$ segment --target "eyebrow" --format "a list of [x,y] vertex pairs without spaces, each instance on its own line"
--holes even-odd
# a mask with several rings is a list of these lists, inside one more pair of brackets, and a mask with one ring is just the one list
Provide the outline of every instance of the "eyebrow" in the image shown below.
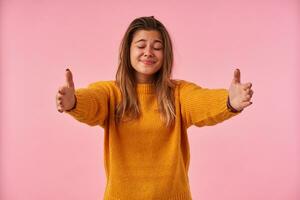
[[[134,43],[142,42],[146,42],[146,40],[145,39],[141,39],[137,41]],[[162,44],[162,41],[160,40],[154,40],[154,42],[158,42]]]

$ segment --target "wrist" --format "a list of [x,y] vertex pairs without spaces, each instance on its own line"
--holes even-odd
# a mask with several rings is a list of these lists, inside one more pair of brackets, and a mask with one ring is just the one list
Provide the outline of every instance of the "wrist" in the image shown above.
[[230,99],[228,95],[227,102],[227,108],[231,111],[229,112],[237,113],[242,111],[243,110],[238,110],[233,107],[230,103]]

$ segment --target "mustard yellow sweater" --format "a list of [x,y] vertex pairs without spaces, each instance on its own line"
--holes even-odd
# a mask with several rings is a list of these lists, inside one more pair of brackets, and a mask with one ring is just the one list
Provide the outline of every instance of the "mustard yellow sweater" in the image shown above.
[[181,80],[177,80],[177,85],[175,90],[176,122],[172,128],[165,127],[159,116],[155,93],[153,85],[149,84],[137,84],[138,99],[140,104],[141,117],[137,120],[126,122],[116,126],[114,120],[114,116],[116,105],[121,101],[121,95],[119,90],[114,81],[103,81],[90,84],[87,88],[83,88],[77,89],[75,93],[77,100],[77,104],[75,109],[67,112],[79,121],[87,124],[93,126],[99,125],[104,128],[104,163],[107,180],[104,198],[106,200],[190,200],[191,196],[189,184],[188,171],[190,158],[189,145],[187,133],[187,128],[194,124],[199,127],[207,125],[213,125],[223,121],[237,114],[230,112],[226,105],[228,94],[227,89],[205,89],[190,82]]

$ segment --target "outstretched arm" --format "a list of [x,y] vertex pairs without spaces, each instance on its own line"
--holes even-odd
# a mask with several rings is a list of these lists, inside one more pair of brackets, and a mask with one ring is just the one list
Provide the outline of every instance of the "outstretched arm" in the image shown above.
[[236,68],[232,82],[229,89],[211,89],[203,88],[195,84],[187,82],[183,82],[181,85],[180,94],[180,98],[182,118],[184,123],[187,128],[192,125],[195,125],[199,127],[203,126],[207,126],[214,125],[230,118],[240,113],[243,109],[252,104],[251,99],[253,92],[251,88],[252,84],[248,83],[242,84],[240,81],[240,72]]
[[101,85],[103,84],[93,83],[86,88],[75,89],[75,88],[71,71],[68,68],[65,73],[66,81],[64,86],[60,87],[56,95],[56,104],[58,112],[64,112],[72,116],[79,121],[87,124],[92,126],[99,125],[103,127],[105,126],[106,121],[108,114],[108,102],[109,96],[107,90]]

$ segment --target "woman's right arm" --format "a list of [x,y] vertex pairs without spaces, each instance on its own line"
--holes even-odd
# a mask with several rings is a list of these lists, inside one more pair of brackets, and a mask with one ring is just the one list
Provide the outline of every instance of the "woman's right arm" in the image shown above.
[[104,127],[107,118],[108,112],[108,96],[107,92],[96,84],[90,84],[88,88],[75,89],[75,88],[71,71],[67,69],[65,74],[66,78],[66,83],[64,86],[60,87],[57,93],[56,98],[56,104],[58,112],[65,112],[69,114],[79,121],[87,124],[91,126],[99,125]]

